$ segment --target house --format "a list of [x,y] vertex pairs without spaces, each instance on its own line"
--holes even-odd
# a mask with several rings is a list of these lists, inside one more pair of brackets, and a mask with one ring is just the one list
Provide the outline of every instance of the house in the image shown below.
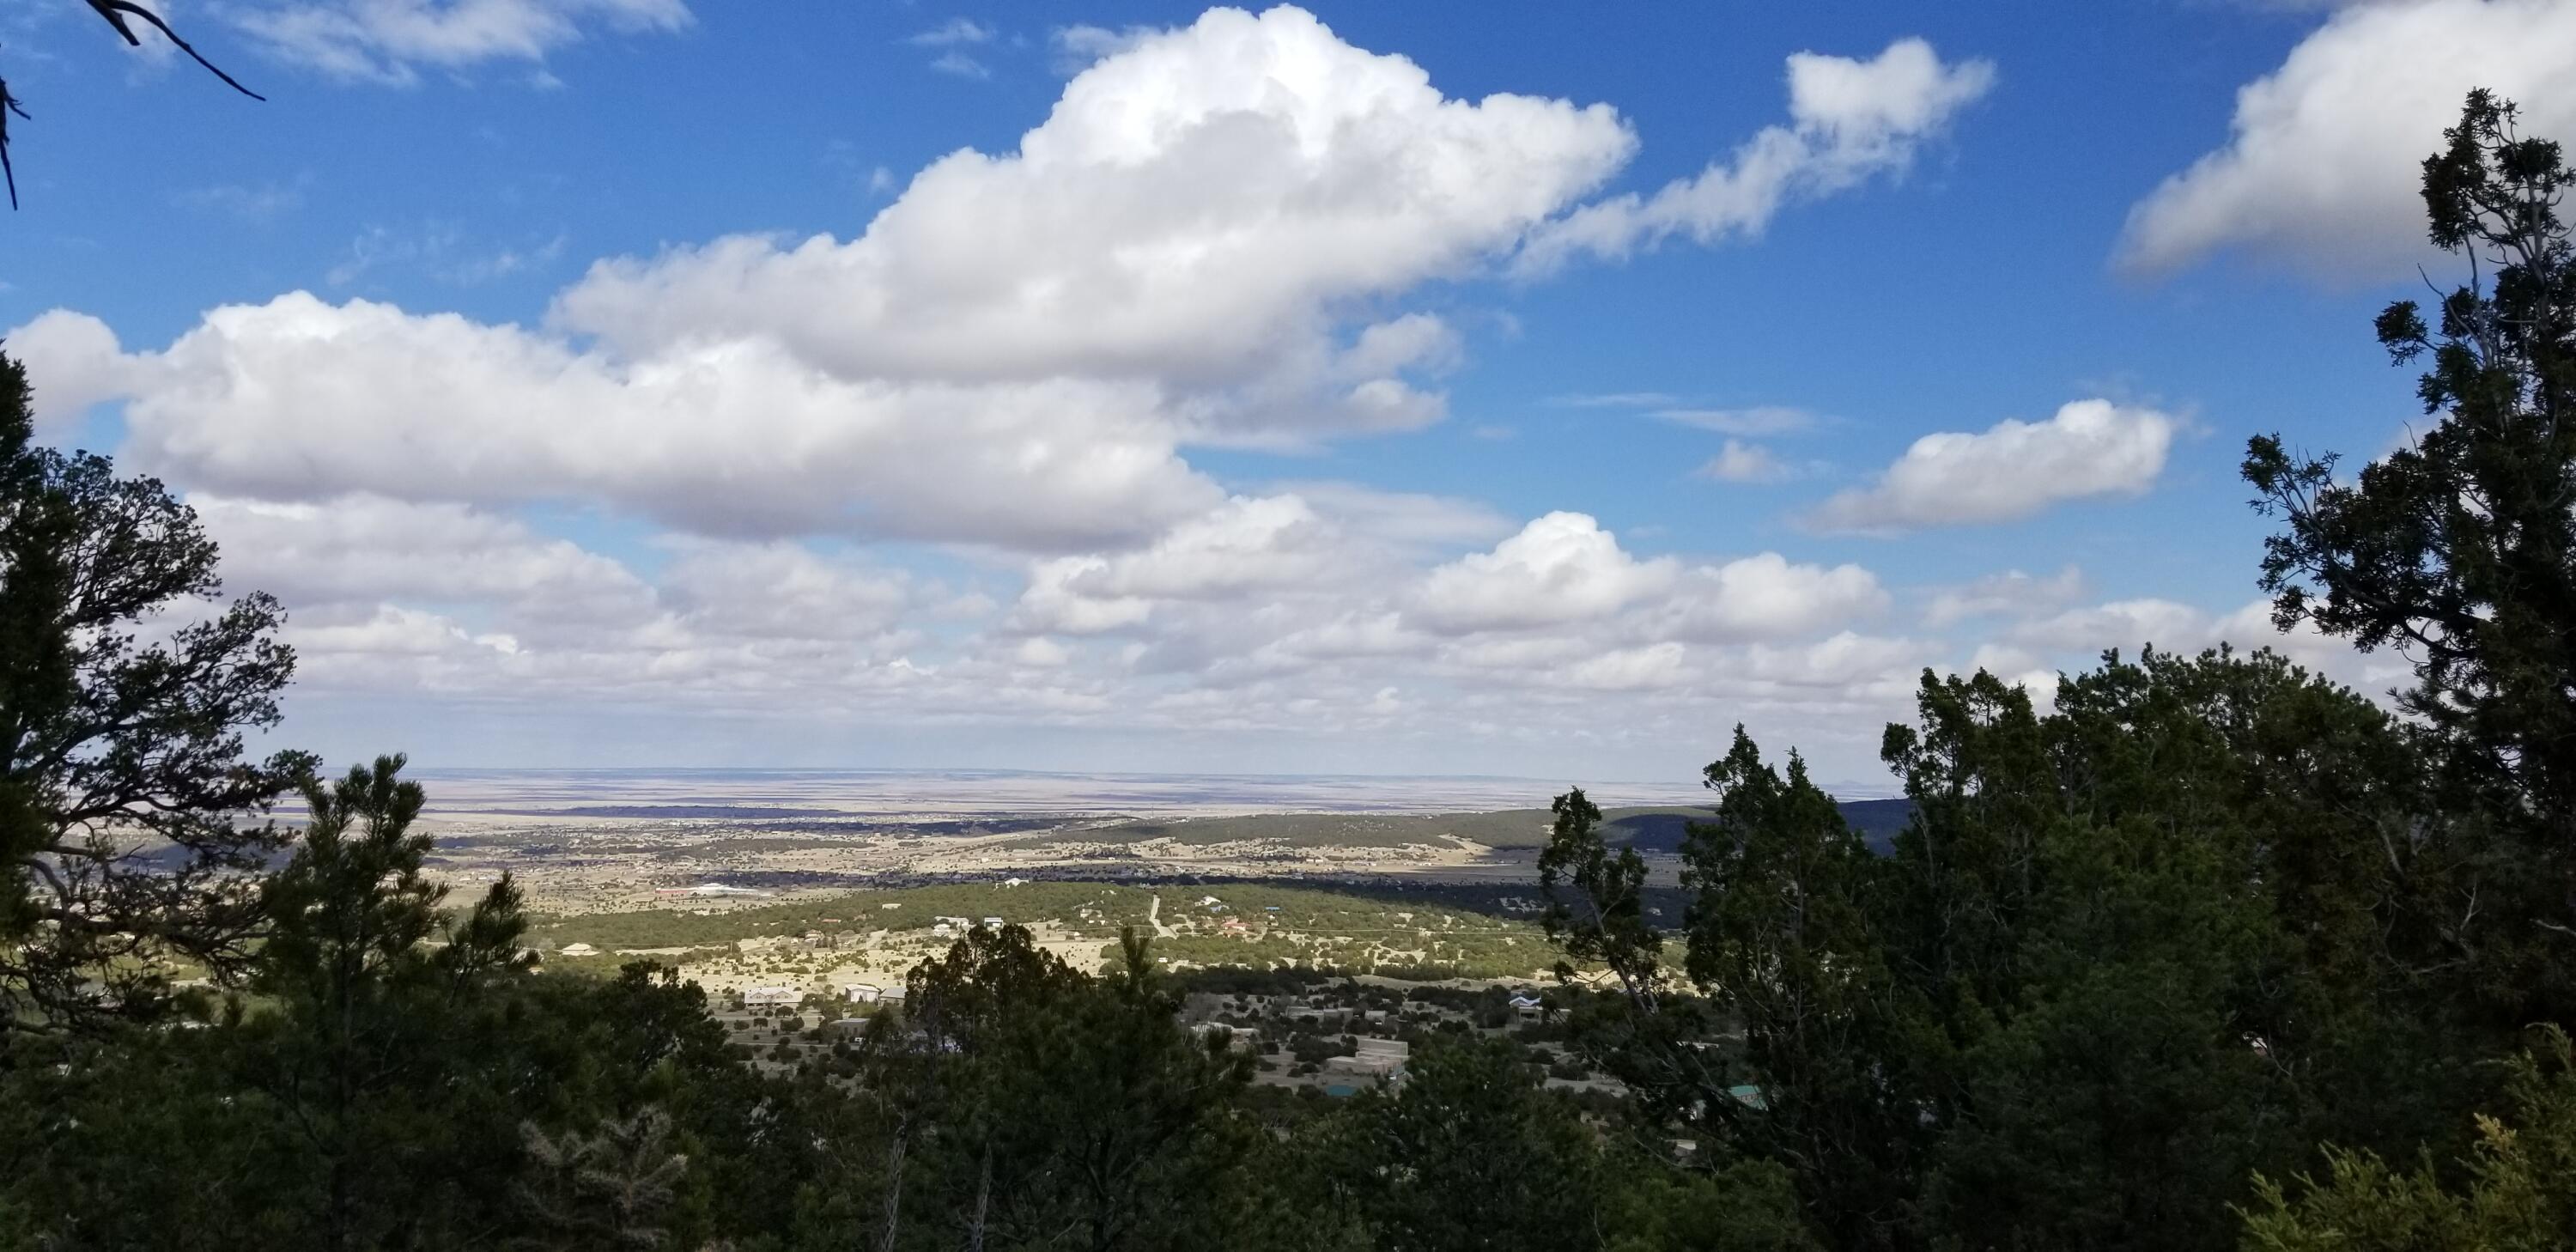
[[585,957],[597,955],[598,950],[594,946],[584,942],[575,942],[563,946],[559,951],[560,955],[567,957]]
[[1545,1008],[1544,1000],[1534,994],[1522,993],[1512,997],[1509,1002],[1512,1008],[1522,1016],[1536,1016]]
[[930,930],[934,938],[952,938],[956,933],[955,928],[945,919],[934,924]]
[[989,929],[998,931],[1006,924],[1004,919],[998,916],[988,916],[982,919],[982,925]]
[[1409,1058],[1409,1044],[1401,1040],[1362,1038],[1356,1040],[1356,1055],[1329,1058],[1322,1066],[1327,1073],[1348,1076],[1372,1078],[1386,1078],[1400,1075]]
[[871,1004],[878,1002],[882,996],[884,989],[875,985],[862,983],[848,986],[845,990],[847,1000],[854,1003]]
[[1002,881],[1001,886],[1005,888],[1014,888],[1025,885],[1026,880],[1016,877],[1011,877]]
[[788,987],[763,987],[750,989],[743,993],[743,1000],[746,1006],[792,1006],[801,1004],[804,995],[799,989]]

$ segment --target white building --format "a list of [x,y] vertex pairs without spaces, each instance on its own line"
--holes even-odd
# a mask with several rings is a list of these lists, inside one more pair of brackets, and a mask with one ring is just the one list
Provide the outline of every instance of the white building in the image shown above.
[[1409,1044],[1404,1041],[1369,1038],[1356,1039],[1356,1055],[1328,1058],[1323,1067],[1327,1072],[1368,1077],[1389,1077],[1400,1074],[1409,1059]]
[[771,1006],[784,1005],[791,1006],[801,1004],[804,997],[799,989],[787,987],[764,987],[746,990],[743,995],[745,1006]]
[[598,950],[594,946],[584,942],[575,942],[563,946],[559,951],[561,956],[572,957],[586,957],[596,955]]
[[846,988],[846,997],[851,1003],[872,1004],[879,1001],[883,993],[883,988],[870,984],[855,984]]

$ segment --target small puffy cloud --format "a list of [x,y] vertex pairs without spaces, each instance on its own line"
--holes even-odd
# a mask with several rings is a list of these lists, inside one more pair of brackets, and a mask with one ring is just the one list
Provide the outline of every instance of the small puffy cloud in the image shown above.
[[1409,618],[1444,634],[1526,630],[1611,621],[1660,641],[1730,642],[1791,636],[1877,612],[1887,600],[1874,575],[1855,565],[1825,567],[1792,563],[1777,553],[1763,553],[1717,565],[1687,565],[1672,557],[1638,560],[1589,515],[1560,511],[1538,518],[1488,552],[1473,553],[1430,571],[1415,594]]
[[1874,575],[1858,565],[1825,566],[1793,563],[1778,553],[1763,553],[1714,566],[1696,566],[1683,574],[1669,600],[1640,614],[1648,629],[1659,634],[1700,641],[1727,642],[1791,637],[1877,614],[1885,608],[1888,597]]
[[2048,422],[2003,421],[1981,433],[1942,432],[1920,437],[1872,486],[1837,492],[1807,519],[1817,529],[1842,532],[1889,533],[1946,526],[1994,523],[2028,517],[2061,502],[2105,496],[2137,496],[2148,490],[2160,474],[2179,423],[2161,412],[2094,399],[2066,403]]
[[0,337],[0,349],[21,363],[27,373],[33,400],[35,425],[41,437],[53,438],[72,427],[92,406],[125,393],[127,362],[114,331],[96,317],[58,309],[43,314]]
[[2419,190],[2421,161],[2441,146],[2442,129],[2456,123],[2466,92],[2481,85],[2523,105],[2526,133],[2552,137],[2576,133],[2576,96],[2564,88],[2576,75],[2576,6],[2557,0],[2414,0],[2343,7],[2293,49],[2279,69],[2239,89],[2229,142],[2168,179],[2132,209],[2114,257],[2123,268],[2147,272],[2171,270],[2220,249],[2240,248],[2335,277],[2364,278],[2402,274],[2428,252]]
[[1434,629],[1455,632],[1524,628],[1598,618],[1671,586],[1679,574],[1678,563],[1666,558],[1641,562],[1620,548],[1614,536],[1586,514],[1556,511],[1534,520],[1489,552],[1474,553],[1432,571],[1419,592],[1417,615]]
[[1588,205],[1535,233],[1518,261],[1523,273],[1546,273],[1579,253],[1619,259],[1678,235],[1705,244],[1732,236],[1757,234],[1790,202],[1844,191],[1876,175],[1902,173],[1921,145],[1943,133],[1959,111],[1991,89],[1994,67],[1981,59],[1948,64],[1922,39],[1903,39],[1868,61],[1806,52],[1788,58],[1791,123],[1764,128],[1725,162],[1714,162],[1695,177],[1673,181],[1649,197],[1630,194]]
[[1793,474],[1792,468],[1763,446],[1728,438],[1719,452],[1696,471],[1698,477],[1732,483],[1761,483],[1782,481]]
[[292,3],[258,2],[226,8],[227,18],[262,43],[272,56],[340,78],[410,85],[421,67],[455,70],[494,60],[540,61],[552,50],[579,41],[594,26],[620,32],[667,32],[688,26],[693,18],[683,0],[301,0]]

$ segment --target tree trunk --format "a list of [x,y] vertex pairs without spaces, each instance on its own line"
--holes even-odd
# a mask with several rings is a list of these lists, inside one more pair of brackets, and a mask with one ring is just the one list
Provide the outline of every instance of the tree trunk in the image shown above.
[[884,1205],[884,1226],[879,1247],[881,1252],[893,1252],[898,1234],[901,1192],[911,1119],[907,1116],[897,1127],[889,1153],[888,1177]]
[[982,1153],[976,1203],[969,1229],[968,1252],[983,1252],[989,1205],[992,1176],[992,1149],[988,1139]]

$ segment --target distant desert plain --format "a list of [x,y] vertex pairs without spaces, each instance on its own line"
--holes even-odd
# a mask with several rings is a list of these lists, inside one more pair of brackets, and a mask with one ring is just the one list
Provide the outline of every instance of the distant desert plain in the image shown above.
[[[431,798],[420,827],[438,841],[431,867],[465,898],[508,872],[526,893],[535,944],[551,965],[607,971],[631,959],[659,959],[713,990],[788,989],[821,996],[902,985],[904,973],[977,922],[1027,925],[1045,946],[1084,968],[1096,968],[1126,926],[1153,936],[1159,961],[1174,968],[1295,966],[1442,980],[1534,980],[1554,959],[1537,924],[1536,858],[1551,828],[1547,801],[1562,788],[1526,779],[1093,775],[982,771],[421,771]],[[1632,785],[1595,788],[1612,840],[1639,848],[1678,921],[1678,849],[1688,821],[1707,816],[1710,795],[1694,785]],[[1847,802],[1845,815],[1877,842],[1905,820],[1903,800]]]

